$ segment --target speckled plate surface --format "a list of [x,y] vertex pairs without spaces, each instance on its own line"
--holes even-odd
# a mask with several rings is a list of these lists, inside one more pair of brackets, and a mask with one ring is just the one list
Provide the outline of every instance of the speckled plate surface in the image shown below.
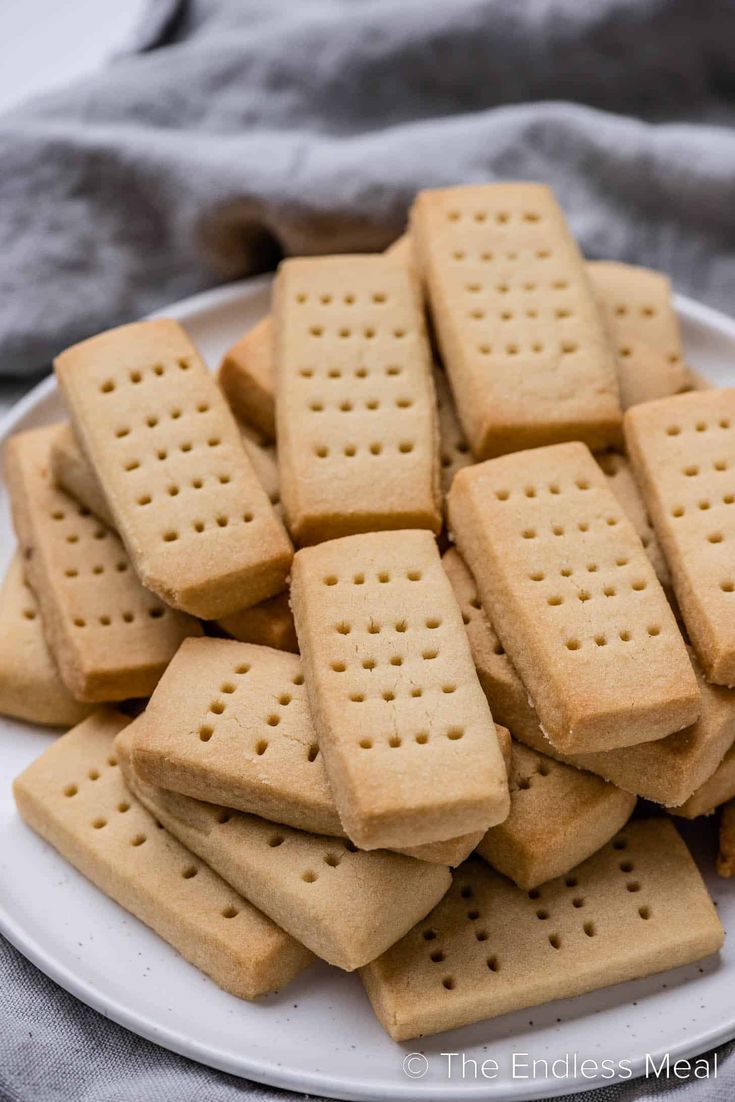
[[[422,1041],[394,1044],[377,1024],[358,979],[316,964],[285,990],[252,1006],[224,993],[151,932],[99,892],[20,822],[11,799],[11,779],[49,743],[52,734],[0,719],[0,930],[46,974],[86,1003],[135,1032],[202,1063],[269,1084],[343,1099],[532,1099],[604,1084],[616,1073],[628,1077],[645,1071],[647,1056],[679,1058],[698,1054],[735,1035],[735,952],[729,939],[721,956],[662,975],[503,1017]],[[165,313],[182,321],[213,366],[223,350],[268,310],[270,280],[258,279],[212,292],[172,306]],[[690,362],[717,383],[735,383],[735,322],[681,297],[677,301]],[[727,929],[735,930],[735,884],[719,880],[711,871],[715,840],[713,823],[686,825],[685,834],[700,862]],[[53,379],[47,379],[14,408],[0,426],[0,447],[9,433],[60,418],[63,410]],[[0,566],[9,560],[14,544],[4,487],[0,483]],[[565,1065],[550,1062],[568,1057],[571,1071],[576,1053],[578,1069],[585,1058],[601,1065],[597,1076],[565,1075]],[[531,1059],[549,1062],[538,1066],[534,1077]]]

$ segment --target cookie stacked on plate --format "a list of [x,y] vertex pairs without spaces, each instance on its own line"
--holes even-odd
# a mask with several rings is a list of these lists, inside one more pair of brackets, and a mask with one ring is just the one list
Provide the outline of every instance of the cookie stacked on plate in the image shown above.
[[216,381],[181,326],[170,320],[135,323],[92,338],[62,353],[54,364],[71,421],[12,437],[4,459],[19,547],[0,599],[0,709],[30,721],[74,727],[16,779],[15,796],[24,819],[86,875],[233,994],[250,999],[285,984],[316,956],[361,976],[380,1021],[397,1040],[433,1032],[690,962],[719,949],[723,933],[701,877],[670,819],[629,820],[640,795],[683,817],[706,814],[735,795],[731,540],[735,535],[735,391],[693,389],[665,277],[626,265],[583,262],[553,195],[539,184],[495,184],[421,193],[413,207],[409,233],[383,255],[286,259],[276,277],[273,313],[226,353]]

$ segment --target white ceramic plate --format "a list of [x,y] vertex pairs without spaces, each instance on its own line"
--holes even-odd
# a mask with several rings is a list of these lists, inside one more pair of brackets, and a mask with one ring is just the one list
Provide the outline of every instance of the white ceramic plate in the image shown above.
[[[720,957],[663,975],[540,1007],[421,1041],[395,1044],[376,1022],[358,979],[321,965],[313,966],[284,991],[252,1006],[222,992],[143,925],[105,897],[19,821],[11,796],[11,779],[49,744],[52,734],[0,718],[0,930],[45,973],[81,1000],[133,1031],[202,1063],[273,1085],[345,1099],[525,1099],[546,1097],[609,1082],[609,1078],[564,1077],[564,1067],[528,1078],[523,1053],[548,1061],[568,1055],[630,1067],[634,1075],[645,1071],[646,1055],[693,1056],[735,1035],[735,953],[729,943]],[[213,366],[224,349],[268,310],[270,280],[259,279],[192,298],[164,312],[182,321]],[[690,362],[718,383],[735,382],[735,322],[681,297],[678,302]],[[18,404],[0,427],[0,447],[8,434],[62,417],[62,407],[53,380],[47,379]],[[725,924],[735,930],[735,889],[712,874],[714,831],[711,823],[689,826],[684,833],[698,855]],[[0,483],[0,567],[8,561],[14,544],[4,488]],[[491,1058],[500,1066],[496,1079],[482,1078],[478,1065]],[[409,1071],[426,1073],[412,1079],[403,1069],[404,1058],[414,1051],[425,1055],[428,1069],[419,1056],[408,1061]],[[463,1069],[447,1053],[463,1053],[472,1062]]]

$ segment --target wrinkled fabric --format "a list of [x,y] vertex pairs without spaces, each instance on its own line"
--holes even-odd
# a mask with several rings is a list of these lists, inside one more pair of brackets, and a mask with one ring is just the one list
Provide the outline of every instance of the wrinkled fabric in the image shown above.
[[[41,98],[0,118],[0,373],[30,376],[67,344],[193,293],[273,266],[280,254],[380,249],[401,232],[412,197],[419,187],[498,179],[538,179],[553,185],[586,254],[646,264],[669,272],[677,288],[731,312],[735,301],[735,6],[727,0],[524,0],[298,0],[159,0],[150,3],[135,37],[106,69],[62,92]],[[301,1096],[253,1084],[198,1065],[139,1038],[69,996],[0,938],[0,1102],[235,1102],[290,1102]],[[575,1095],[576,1102],[624,1102],[652,1098],[667,1102],[729,1102],[735,1095],[735,1056],[729,1044],[720,1050],[718,1080],[640,1081]]]
[[728,310],[735,296],[735,90],[735,5],[728,0],[524,0],[299,0],[193,0],[188,4],[159,0],[148,10],[137,46],[85,81],[16,109],[0,120],[0,372],[21,374],[37,370],[65,345],[111,325],[128,321],[175,299],[272,266],[280,254],[382,248],[402,230],[413,194],[421,187],[504,178],[540,179],[554,186],[587,255],[641,262],[668,271],[679,289]]

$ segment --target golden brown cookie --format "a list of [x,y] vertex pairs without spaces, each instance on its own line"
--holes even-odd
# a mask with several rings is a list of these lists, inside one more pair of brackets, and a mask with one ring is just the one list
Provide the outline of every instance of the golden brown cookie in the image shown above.
[[411,213],[411,235],[418,267],[426,287],[434,327],[466,437],[477,459],[565,440],[581,440],[597,450],[620,441],[621,412],[615,362],[579,252],[551,190],[540,184],[510,183],[458,187],[420,192]]
[[563,753],[607,750],[662,738],[697,721],[701,708],[699,688],[676,621],[638,536],[585,444],[570,442],[518,453],[462,469],[456,476],[448,499],[450,524],[460,550],[471,571],[494,628],[524,682],[548,739]]
[[178,323],[166,319],[126,325],[75,345],[56,358],[55,369],[79,442],[99,480],[116,527],[144,584],[173,606],[206,619],[214,619],[273,596],[283,588],[291,560],[291,544],[249,461],[236,423],[222,395],[194,346]]

